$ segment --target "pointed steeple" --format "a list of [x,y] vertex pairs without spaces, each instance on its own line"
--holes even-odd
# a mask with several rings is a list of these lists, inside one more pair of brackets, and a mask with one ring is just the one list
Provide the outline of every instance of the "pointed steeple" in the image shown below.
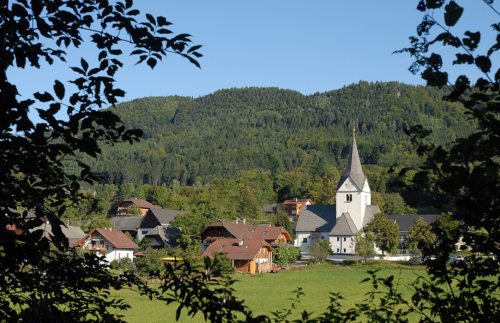
[[358,190],[362,190],[366,179],[362,169],[358,151],[356,142],[355,133],[355,128],[353,128],[353,137],[352,150],[350,155],[348,161],[345,171],[340,180],[337,189],[344,183],[347,178],[350,178],[353,183],[357,188]]

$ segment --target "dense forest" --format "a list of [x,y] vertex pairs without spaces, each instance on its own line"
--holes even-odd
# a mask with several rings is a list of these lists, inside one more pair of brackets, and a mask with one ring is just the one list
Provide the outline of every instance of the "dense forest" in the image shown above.
[[331,166],[342,167],[350,150],[353,128],[357,129],[357,141],[363,163],[386,167],[415,165],[419,162],[409,139],[404,132],[405,127],[417,124],[422,124],[432,129],[433,133],[430,139],[439,144],[448,145],[456,138],[470,133],[473,126],[466,119],[460,106],[441,100],[444,92],[431,88],[394,83],[373,83],[361,82],[341,89],[306,96],[294,91],[275,88],[249,88],[221,90],[209,95],[198,98],[180,97],[152,97],[135,100],[117,105],[114,110],[120,116],[127,127],[140,128],[145,132],[142,141],[133,145],[123,144],[105,147],[99,159],[90,162],[94,170],[102,174],[102,182],[119,185],[124,183],[162,185],[170,185],[174,179],[185,185],[191,185],[197,180],[206,183],[217,177],[229,178],[244,169],[259,169],[271,172],[273,176],[296,169],[306,169],[316,174]]

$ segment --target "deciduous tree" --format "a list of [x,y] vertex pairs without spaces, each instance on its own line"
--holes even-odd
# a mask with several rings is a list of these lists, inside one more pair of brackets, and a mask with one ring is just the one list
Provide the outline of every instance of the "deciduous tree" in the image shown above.
[[399,232],[399,228],[397,224],[389,220],[386,215],[382,213],[377,213],[374,217],[368,224],[366,227],[366,231],[372,232],[374,235],[375,243],[378,248],[382,250],[383,253],[392,253],[396,252],[400,237]]
[[[198,67],[199,46],[191,46],[190,34],[174,34],[170,27],[171,23],[163,17],[146,14],[144,21],[131,0],[120,1],[32,0],[0,0],[0,157],[2,164],[0,171],[0,316],[4,321],[110,321],[119,320],[118,316],[110,311],[114,308],[125,309],[125,305],[120,301],[108,299],[107,289],[131,280],[113,278],[98,258],[92,255],[80,256],[67,250],[68,243],[61,231],[61,219],[67,202],[77,202],[81,197],[79,190],[81,182],[93,182],[97,177],[77,155],[95,157],[100,154],[100,143],[133,142],[138,140],[143,132],[125,128],[113,111],[100,109],[117,103],[124,91],[116,87],[114,77],[123,64],[119,57],[125,53],[136,57],[138,63],[144,62],[152,68],[168,54],[180,55]],[[11,78],[11,69],[38,68],[56,63],[66,66],[75,73],[75,78],[67,83],[57,80],[32,95],[22,96]],[[96,59],[81,58],[78,65],[73,65],[74,57],[67,57],[68,49],[80,48],[84,43],[93,45],[96,50]],[[52,226],[53,237],[50,242],[42,236],[42,230],[31,230],[47,220]],[[64,166],[69,163],[77,165],[68,172]],[[32,120],[36,112],[41,121],[37,123]]]

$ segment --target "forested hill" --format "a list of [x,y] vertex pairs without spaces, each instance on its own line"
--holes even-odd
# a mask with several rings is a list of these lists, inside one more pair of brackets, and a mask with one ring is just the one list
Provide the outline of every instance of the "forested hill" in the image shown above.
[[357,141],[363,163],[383,166],[413,164],[417,160],[408,138],[403,131],[406,125],[422,124],[433,129],[432,139],[444,145],[469,131],[471,127],[459,106],[441,101],[444,92],[430,88],[394,83],[373,83],[361,82],[338,90],[306,96],[294,91],[275,88],[250,88],[221,90],[201,98],[177,97],[152,97],[140,99],[118,105],[115,109],[127,126],[144,129],[144,140],[134,145],[123,144],[105,148],[99,160],[93,163],[94,169],[103,173],[104,182],[120,184],[124,182],[162,184],[177,179],[182,183],[192,183],[197,176],[207,180],[216,176],[231,176],[241,169],[262,168],[276,173],[298,167],[320,169],[326,165],[342,165],[350,149],[353,126],[357,129]]

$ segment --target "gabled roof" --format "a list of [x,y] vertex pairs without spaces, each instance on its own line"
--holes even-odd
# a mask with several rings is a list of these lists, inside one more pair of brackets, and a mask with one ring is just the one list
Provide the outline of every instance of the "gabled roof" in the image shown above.
[[367,205],[365,210],[365,214],[363,219],[363,223],[362,226],[364,227],[374,218],[375,214],[379,213],[381,212],[379,207],[377,206],[379,205]]
[[[253,225],[249,223],[241,223],[243,222],[235,223],[233,222],[220,220],[210,225],[205,228],[204,232],[210,228],[223,227],[233,236],[238,239],[252,239],[253,237],[252,231],[254,230]],[[203,231],[202,233],[201,235],[203,235]]]
[[[60,227],[63,234],[68,240],[69,247],[73,247],[85,236],[85,234],[81,228],[77,226],[65,225],[61,225]],[[34,228],[29,231],[43,230],[44,237],[50,240],[53,236],[51,223],[47,222],[39,226]]]
[[351,153],[348,159],[347,165],[344,173],[338,183],[337,190],[344,183],[347,178],[349,178],[358,190],[362,190],[366,179],[366,177],[363,172],[361,164],[357,147],[355,135],[353,133],[353,138],[352,149]]
[[330,235],[336,236],[338,235],[347,236],[351,236],[355,235],[358,231],[349,213],[348,212],[344,212],[341,216],[336,219],[336,221],[335,225],[331,231],[330,230]]
[[130,202],[140,208],[145,208],[145,209],[157,207],[159,207],[145,200],[141,199],[134,198],[130,198],[122,201],[123,202]]
[[387,218],[392,221],[398,224],[400,233],[401,232],[407,232],[419,218],[422,218],[426,223],[430,225],[437,221],[440,216],[439,214],[431,214],[429,215],[388,215]]
[[176,217],[180,215],[182,215],[186,213],[186,211],[168,209],[164,209],[160,207],[155,207],[148,210],[148,214],[151,213],[157,219],[159,223],[163,225],[168,224]]
[[336,205],[308,205],[302,210],[301,214],[296,223],[295,232],[330,232],[335,225],[336,211]]
[[280,234],[284,233],[285,237],[286,235],[287,241],[291,241],[291,238],[289,233],[283,227],[269,226],[257,226],[254,231],[253,233],[253,237],[257,239],[262,239],[268,241],[273,241],[279,238]]
[[235,260],[250,260],[254,258],[259,251],[261,247],[265,247],[272,252],[271,246],[266,242],[261,239],[244,239],[240,245],[241,240],[237,239],[218,239],[211,243],[208,247],[203,254],[203,256],[213,257],[216,253],[221,253],[226,255],[228,259]]
[[89,233],[81,239],[78,245],[82,245],[88,237],[92,237],[96,233],[100,234],[101,236],[117,249],[138,249],[140,248],[121,231],[110,230],[102,228],[96,228]]
[[112,225],[115,230],[124,231],[132,231],[137,230],[140,224],[143,219],[143,216],[117,216],[110,219]]
[[169,227],[164,227],[160,225],[156,227],[144,236],[152,238],[150,237],[158,236],[161,240],[162,241],[164,246],[167,246],[172,244],[174,239],[178,237],[181,231],[177,228],[172,227],[168,226]]

